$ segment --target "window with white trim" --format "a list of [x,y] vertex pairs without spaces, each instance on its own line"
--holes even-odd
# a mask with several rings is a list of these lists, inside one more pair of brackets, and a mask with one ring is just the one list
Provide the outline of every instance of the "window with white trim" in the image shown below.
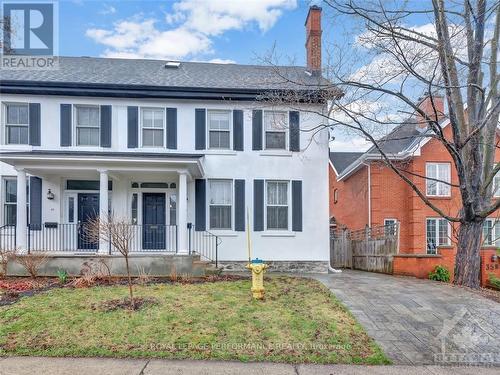
[[76,146],[100,146],[100,110],[99,106],[77,105],[75,107],[75,112]]
[[164,147],[165,141],[165,113],[163,108],[141,108],[141,118],[142,140],[142,147]]
[[266,181],[266,226],[268,230],[288,230],[289,214],[289,185],[288,181]]
[[232,229],[232,220],[233,186],[232,180],[208,180],[209,214],[209,219],[210,229]]
[[385,234],[388,235],[396,235],[397,229],[397,219],[390,218],[386,218],[385,220],[384,218]]
[[287,112],[281,111],[265,111],[263,117],[264,127],[265,133],[264,138],[265,148],[273,150],[280,149],[286,150],[287,146],[287,137],[286,137],[288,126],[288,116]]
[[451,188],[449,184],[451,183],[451,163],[426,163],[426,196],[450,196],[451,192]]
[[209,149],[230,149],[230,136],[231,132],[230,121],[231,116],[229,111],[215,110],[207,110],[208,126],[208,131]]
[[440,218],[427,218],[426,223],[426,232],[427,254],[437,254],[437,246],[450,245],[450,227],[449,223],[446,219]]
[[483,225],[483,246],[500,246],[500,221],[496,219],[486,219]]
[[29,144],[29,108],[28,104],[16,103],[6,103],[5,106],[6,113],[5,120],[5,129],[6,133],[5,136],[6,144]]
[[493,179],[493,196],[496,197],[500,197],[500,172],[497,172],[497,173]]
[[[17,179],[14,177],[10,177],[8,178],[4,178],[2,182],[3,184],[3,200],[4,210],[3,225],[15,226],[17,218]],[[29,178],[26,187],[26,193],[27,201],[26,205],[27,215],[27,220],[29,220]]]

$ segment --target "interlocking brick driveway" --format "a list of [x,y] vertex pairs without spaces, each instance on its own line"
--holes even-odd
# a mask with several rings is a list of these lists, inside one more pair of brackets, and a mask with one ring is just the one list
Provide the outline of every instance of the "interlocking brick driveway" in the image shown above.
[[500,304],[477,295],[467,290],[436,282],[360,271],[345,270],[341,273],[316,275],[314,277],[326,285],[350,310],[367,331],[369,335],[375,339],[395,364],[458,364],[462,362],[500,365]]

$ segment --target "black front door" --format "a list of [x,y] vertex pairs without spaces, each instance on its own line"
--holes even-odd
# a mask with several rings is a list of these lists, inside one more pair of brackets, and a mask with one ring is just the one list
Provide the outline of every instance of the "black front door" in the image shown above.
[[166,239],[166,229],[165,222],[166,216],[166,201],[164,193],[143,193],[143,250],[160,250],[165,249]]
[[98,249],[98,241],[93,241],[89,237],[86,230],[85,226],[89,221],[93,219],[99,215],[99,194],[95,193],[78,193],[78,220],[79,224],[78,229],[78,250],[93,250]]

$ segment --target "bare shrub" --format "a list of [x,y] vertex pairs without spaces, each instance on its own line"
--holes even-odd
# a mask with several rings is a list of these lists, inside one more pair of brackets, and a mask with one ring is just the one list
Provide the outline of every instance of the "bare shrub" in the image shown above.
[[170,280],[173,282],[177,282],[179,277],[176,270],[175,264],[172,264],[170,274]]
[[149,272],[145,270],[144,266],[137,266],[137,270],[138,274],[137,281],[140,285],[145,285],[149,283],[150,282],[152,278]]
[[4,249],[0,247],[0,278],[4,278],[7,274],[7,270],[8,262],[12,259],[13,259],[15,252],[11,250]]
[[135,304],[134,302],[133,287],[130,270],[129,261],[129,256],[131,245],[135,235],[134,227],[130,224],[128,219],[124,218],[116,218],[112,215],[108,215],[105,220],[101,221],[99,217],[94,218],[87,223],[85,227],[85,231],[91,240],[97,242],[103,241],[109,244],[120,252],[119,253],[125,258],[127,275],[131,307],[133,311]]
[[24,268],[29,275],[34,279],[38,276],[39,269],[48,261],[48,255],[43,252],[33,252],[28,254],[15,254],[13,259]]

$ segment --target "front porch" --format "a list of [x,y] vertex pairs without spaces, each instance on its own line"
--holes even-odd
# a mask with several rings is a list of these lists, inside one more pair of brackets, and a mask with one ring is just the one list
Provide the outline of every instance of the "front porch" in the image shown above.
[[0,246],[20,253],[45,252],[55,256],[86,255],[113,256],[120,254],[109,242],[92,240],[88,233],[88,223],[97,216],[102,223],[112,218],[118,222],[127,225],[131,234],[130,253],[136,255],[167,255],[171,254],[188,255],[196,254],[209,261],[217,261],[218,237],[206,231],[196,231],[188,219],[188,189],[193,180],[204,175],[200,155],[149,154],[135,153],[102,155],[85,152],[43,152],[37,153],[33,151],[29,153],[13,152],[2,154],[0,160],[12,165],[16,171],[16,205],[13,217],[5,218],[0,229]]

